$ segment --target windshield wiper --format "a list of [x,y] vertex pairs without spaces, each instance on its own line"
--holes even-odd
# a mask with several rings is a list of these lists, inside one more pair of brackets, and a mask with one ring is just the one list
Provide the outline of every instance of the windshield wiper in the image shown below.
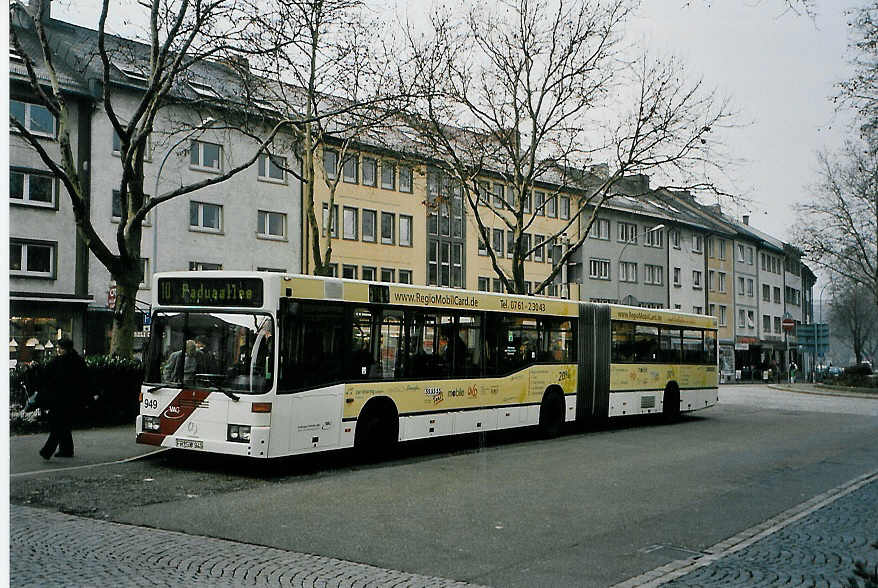
[[217,388],[214,390],[221,392],[234,401],[237,402],[239,401],[239,396],[230,391],[225,390],[223,389]]

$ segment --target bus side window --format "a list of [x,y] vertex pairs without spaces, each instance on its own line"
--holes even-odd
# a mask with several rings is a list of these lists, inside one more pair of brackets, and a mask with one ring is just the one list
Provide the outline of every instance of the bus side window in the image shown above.
[[612,363],[622,363],[634,361],[635,354],[634,343],[634,324],[632,323],[617,321],[612,321]]
[[353,310],[351,325],[351,336],[350,359],[348,371],[348,377],[353,380],[366,379],[376,375],[373,367],[375,363],[372,348],[372,325],[373,319],[371,310],[367,308],[357,308]]
[[675,364],[680,363],[682,346],[681,331],[679,328],[670,328],[662,327],[660,330],[660,352],[659,350],[660,361],[663,363]]
[[395,310],[383,310],[378,332],[378,348],[379,352],[376,372],[374,377],[380,379],[394,379],[403,375],[404,355],[403,324],[403,312]]
[[477,377],[481,375],[481,324],[480,317],[476,316],[463,315],[458,317],[458,326],[454,341],[453,360],[455,377]]
[[690,364],[698,364],[703,362],[703,350],[702,331],[698,330],[683,330],[683,363]]

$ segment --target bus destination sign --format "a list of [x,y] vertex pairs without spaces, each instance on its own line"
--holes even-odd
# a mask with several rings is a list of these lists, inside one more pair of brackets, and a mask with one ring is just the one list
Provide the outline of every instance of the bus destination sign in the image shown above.
[[174,306],[251,307],[257,308],[263,306],[263,284],[261,279],[257,278],[159,278],[158,283],[159,292],[158,301],[160,305]]

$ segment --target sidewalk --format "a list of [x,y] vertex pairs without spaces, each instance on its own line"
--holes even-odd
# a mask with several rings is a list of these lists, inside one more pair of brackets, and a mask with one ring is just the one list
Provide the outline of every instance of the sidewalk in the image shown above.
[[46,461],[38,453],[48,437],[48,433],[13,436],[9,437],[10,475],[21,475],[73,467],[85,467],[103,463],[119,461],[148,454],[157,451],[157,447],[135,443],[134,425],[74,430],[73,435],[75,456],[71,458],[52,458]]
[[869,398],[878,400],[878,393],[872,392],[861,392],[854,388],[843,387],[839,386],[828,386],[820,384],[800,383],[794,384],[768,384],[769,388],[791,392],[831,396],[838,396],[856,398]]

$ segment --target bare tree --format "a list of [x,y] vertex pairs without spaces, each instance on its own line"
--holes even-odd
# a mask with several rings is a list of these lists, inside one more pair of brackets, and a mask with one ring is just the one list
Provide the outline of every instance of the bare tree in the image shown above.
[[[162,203],[228,179],[251,166],[285,126],[303,122],[303,118],[274,120],[250,116],[240,101],[230,101],[220,93],[206,95],[182,89],[185,81],[193,79],[195,71],[209,61],[238,62],[276,49],[263,38],[250,15],[256,10],[267,11],[265,3],[252,4],[245,0],[202,0],[156,1],[151,3],[146,43],[123,40],[105,32],[111,1],[103,0],[94,47],[76,49],[86,58],[76,65],[84,76],[96,75],[102,89],[99,100],[119,140],[120,165],[119,186],[121,216],[114,242],[104,242],[89,216],[84,178],[74,152],[67,94],[59,70],[62,55],[72,54],[45,24],[48,2],[40,2],[29,19],[18,13],[22,9],[14,2],[10,10],[10,40],[25,62],[30,90],[57,120],[58,155],[53,155],[18,117],[10,115],[10,124],[39,155],[43,162],[65,187],[72,204],[78,233],[91,252],[108,269],[117,286],[117,300],[114,314],[110,353],[129,357],[132,352],[136,293],[142,280],[141,253],[142,226],[150,211]],[[253,144],[246,156],[228,166],[225,171],[196,182],[182,184],[166,192],[149,195],[144,188],[144,161],[149,158],[149,142],[159,117],[170,116],[180,106],[192,113],[210,112],[225,121],[215,126],[241,135]],[[133,67],[139,67],[141,88],[126,119],[118,112],[114,79],[122,58],[136,58]],[[190,133],[207,125],[190,119],[169,132]],[[24,50],[21,34],[35,38],[40,49],[37,54]],[[246,88],[248,79],[229,70],[229,78],[237,88]]]
[[[271,29],[284,49],[274,64],[267,64],[265,74],[291,81],[277,86],[274,103],[294,117],[299,112],[309,121],[298,129],[299,148],[303,158],[302,168],[305,224],[303,228],[304,271],[320,275],[330,275],[332,266],[332,235],[338,228],[332,226],[336,191],[346,163],[357,156],[356,149],[360,143],[370,139],[374,144],[376,134],[388,128],[395,112],[405,108],[407,92],[400,89],[394,65],[381,41],[382,23],[369,16],[362,0],[296,0],[280,4],[280,18],[276,21],[265,20],[265,29]],[[320,185],[325,186],[329,196],[326,213],[319,219],[320,211],[315,208],[315,192]],[[333,155],[323,158],[324,151],[331,151]]]
[[833,283],[833,289],[830,313],[830,320],[834,328],[834,333],[850,347],[858,364],[862,362],[865,356],[874,359],[872,354],[878,344],[878,331],[876,325],[878,314],[870,291],[854,281],[843,278]]
[[[620,31],[632,7],[626,0],[576,0],[569,3],[522,0],[500,3],[500,10],[474,7],[458,22],[448,14],[434,13],[430,38],[410,32],[408,40],[418,71],[420,87],[417,115],[408,122],[418,131],[424,153],[463,191],[496,274],[509,292],[526,293],[524,262],[538,249],[558,242],[566,233],[574,234],[569,249],[554,257],[551,274],[534,288],[537,293],[547,287],[577,249],[582,246],[599,210],[616,194],[618,183],[631,174],[660,173],[679,177],[676,187],[707,187],[690,173],[695,162],[711,164],[712,132],[732,117],[727,103],[703,87],[702,81],[686,82],[684,69],[674,60],[651,60],[646,57],[625,65],[619,50]],[[538,215],[561,193],[573,195],[568,222],[540,242],[529,242],[527,233]],[[511,272],[502,266],[490,238],[490,226],[495,223],[512,233]],[[509,189],[500,207],[478,206],[487,196],[483,178],[499,176]],[[535,186],[552,186],[542,204],[532,202]],[[594,166],[595,158],[605,158],[606,166]],[[616,125],[605,122],[616,115]]]
[[819,180],[813,191],[814,195],[810,201],[797,205],[798,219],[794,239],[816,264],[865,288],[870,293],[874,303],[878,306],[878,153],[858,142],[849,142],[842,151],[834,155],[824,152],[819,155]]
[[878,1],[873,0],[864,6],[849,11],[852,38],[849,47],[855,52],[852,61],[854,72],[851,78],[840,83],[840,94],[837,99],[854,110],[860,118],[863,138],[870,143],[872,149],[876,148],[876,132],[878,132]]

